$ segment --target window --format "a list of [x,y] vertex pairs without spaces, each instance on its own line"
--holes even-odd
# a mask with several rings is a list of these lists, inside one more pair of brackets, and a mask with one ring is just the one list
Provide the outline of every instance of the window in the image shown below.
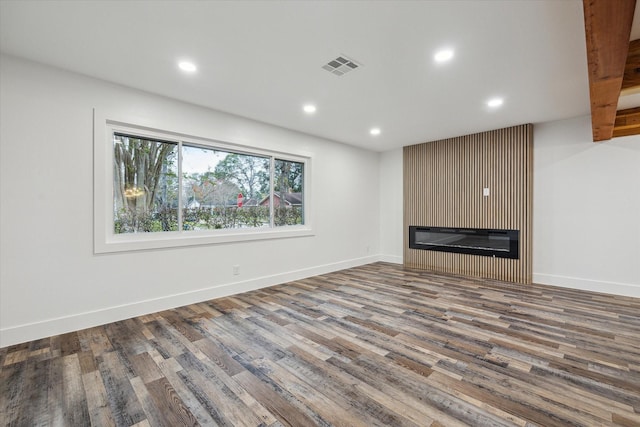
[[[311,234],[307,204],[309,156],[279,153],[140,128],[106,121],[107,149],[100,147],[100,138],[96,137],[96,169],[95,198],[96,252],[105,252],[285,237],[293,237]],[[112,166],[102,174],[99,167],[108,164]]]
[[183,229],[192,231],[218,229],[265,227],[270,226],[270,157],[243,154],[207,148],[183,145],[182,155]]
[[304,167],[303,163],[292,161],[281,160],[277,159],[275,163],[274,184],[275,182],[274,197],[274,223],[276,226],[304,224],[304,206],[303,189]]
[[178,229],[178,194],[177,143],[150,140],[138,137],[114,133],[113,141],[114,173],[113,188],[114,234],[127,233],[165,231],[173,231]]

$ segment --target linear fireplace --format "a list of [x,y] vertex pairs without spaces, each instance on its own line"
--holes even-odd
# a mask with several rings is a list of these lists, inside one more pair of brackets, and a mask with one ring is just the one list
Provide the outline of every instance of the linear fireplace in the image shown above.
[[458,253],[513,259],[519,259],[519,230],[486,229],[438,227],[409,226],[409,248]]

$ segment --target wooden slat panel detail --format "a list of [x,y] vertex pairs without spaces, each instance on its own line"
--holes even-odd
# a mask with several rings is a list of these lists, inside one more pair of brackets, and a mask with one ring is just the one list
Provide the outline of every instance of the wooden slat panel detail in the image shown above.
[[[408,267],[523,283],[531,283],[532,277],[531,263],[532,191],[532,125],[528,124],[508,128],[404,147],[404,265]],[[520,230],[520,256],[518,260],[410,249],[408,243],[408,229],[410,225],[427,226],[507,229]],[[488,197],[483,197],[483,187],[491,189]]]

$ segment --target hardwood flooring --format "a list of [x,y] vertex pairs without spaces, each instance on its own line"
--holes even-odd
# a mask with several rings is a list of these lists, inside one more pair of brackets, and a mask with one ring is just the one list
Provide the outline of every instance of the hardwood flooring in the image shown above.
[[528,286],[485,280],[433,274],[384,263],[377,263],[210,301],[0,349],[0,425],[17,426],[321,426],[640,426],[640,299],[534,285]]

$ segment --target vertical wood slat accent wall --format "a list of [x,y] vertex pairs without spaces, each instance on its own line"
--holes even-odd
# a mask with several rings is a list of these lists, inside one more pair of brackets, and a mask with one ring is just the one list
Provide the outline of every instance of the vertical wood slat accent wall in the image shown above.
[[[442,272],[489,278],[527,284],[532,282],[532,158],[533,125],[527,124],[513,127],[403,147],[404,198],[404,266]],[[409,248],[408,232],[411,225],[421,226],[460,227],[520,230],[520,258],[516,260],[473,255],[441,252]],[[489,197],[483,197],[483,188],[490,188]]]

